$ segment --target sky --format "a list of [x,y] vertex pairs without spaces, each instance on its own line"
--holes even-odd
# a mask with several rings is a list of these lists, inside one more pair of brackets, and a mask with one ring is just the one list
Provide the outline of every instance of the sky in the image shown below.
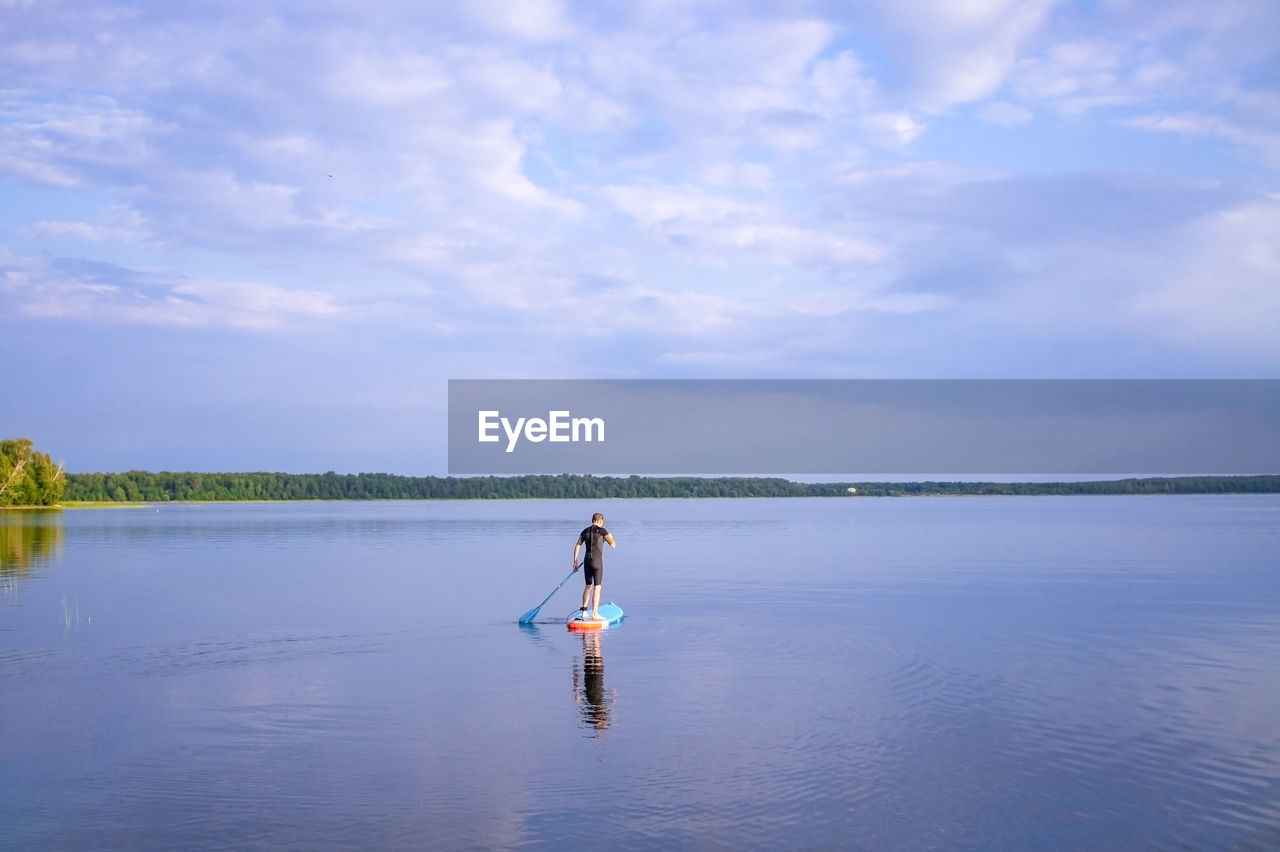
[[0,397],[0,437],[28,437],[72,472],[146,470],[445,473],[447,380],[496,378],[1280,378],[1280,5],[1271,0],[869,0],[865,2],[556,2],[149,2],[0,0],[0,349],[6,389]]

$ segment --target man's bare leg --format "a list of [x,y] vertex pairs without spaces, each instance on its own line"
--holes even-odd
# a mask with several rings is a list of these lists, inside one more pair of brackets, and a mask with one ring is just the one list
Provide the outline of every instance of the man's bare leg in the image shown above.
[[598,612],[601,590],[601,586],[597,583],[594,587],[592,606],[592,618],[597,619],[600,617]]

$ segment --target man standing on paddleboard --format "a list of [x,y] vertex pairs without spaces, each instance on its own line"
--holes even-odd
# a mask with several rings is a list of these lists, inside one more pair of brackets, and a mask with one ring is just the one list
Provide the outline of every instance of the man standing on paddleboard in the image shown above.
[[574,571],[579,570],[578,559],[581,547],[585,544],[586,548],[583,564],[585,585],[580,610],[584,619],[590,603],[591,618],[599,619],[598,613],[603,571],[603,545],[606,541],[610,547],[616,547],[614,539],[603,526],[603,514],[598,512],[593,515],[591,524],[581,532],[574,547],[573,558]]

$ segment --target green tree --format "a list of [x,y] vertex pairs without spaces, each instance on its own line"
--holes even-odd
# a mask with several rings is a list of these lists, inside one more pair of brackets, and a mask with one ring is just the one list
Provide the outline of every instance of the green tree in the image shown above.
[[55,465],[48,454],[35,451],[31,440],[26,438],[0,440],[0,506],[53,506],[61,499],[66,483],[61,464]]

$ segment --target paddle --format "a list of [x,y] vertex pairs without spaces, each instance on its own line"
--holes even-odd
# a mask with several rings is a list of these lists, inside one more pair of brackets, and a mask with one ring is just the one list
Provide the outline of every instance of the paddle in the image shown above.
[[521,616],[519,620],[520,625],[532,622],[540,610],[573,575],[578,569],[576,563],[574,568],[546,598],[542,602],[532,609]]

